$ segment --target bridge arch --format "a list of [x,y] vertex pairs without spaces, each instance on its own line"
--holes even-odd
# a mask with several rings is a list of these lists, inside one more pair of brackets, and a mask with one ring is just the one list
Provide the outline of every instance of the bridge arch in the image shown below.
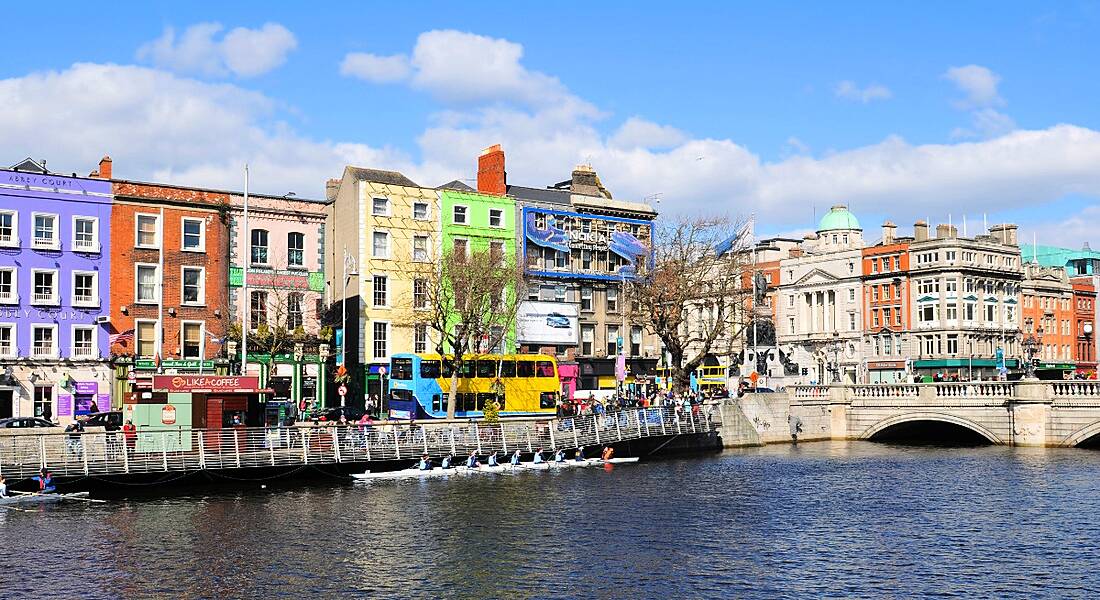
[[1074,447],[1088,443],[1095,444],[1100,441],[1096,436],[1100,436],[1100,421],[1096,421],[1077,430],[1064,438],[1059,445],[1066,447]]
[[858,437],[862,440],[869,440],[895,426],[907,423],[926,421],[930,421],[953,424],[969,430],[977,434],[992,444],[1002,445],[1007,444],[994,433],[985,427],[970,420],[942,413],[922,412],[917,412],[893,416],[883,420],[870,427]]

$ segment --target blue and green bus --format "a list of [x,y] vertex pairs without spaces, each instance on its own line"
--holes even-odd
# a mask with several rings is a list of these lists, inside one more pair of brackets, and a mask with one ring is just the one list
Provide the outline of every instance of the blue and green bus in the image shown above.
[[[539,354],[516,354],[512,355],[470,355],[465,357],[458,381],[456,418],[482,418],[486,402],[496,399],[500,405],[500,417],[554,415],[560,392],[560,384],[555,357]],[[397,419],[418,419],[445,418],[447,414],[452,373],[448,362],[444,362],[438,354],[403,354],[395,354],[390,361],[390,390],[389,417]],[[498,377],[503,385],[504,394],[495,394],[493,383]]]

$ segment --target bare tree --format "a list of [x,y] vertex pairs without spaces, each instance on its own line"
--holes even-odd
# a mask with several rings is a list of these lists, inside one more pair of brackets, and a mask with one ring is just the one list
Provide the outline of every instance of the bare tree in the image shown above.
[[744,328],[738,317],[745,304],[742,274],[751,261],[745,251],[749,242],[742,223],[723,218],[683,218],[664,224],[655,231],[652,266],[629,284],[631,298],[635,300],[638,310],[636,317],[644,327],[660,338],[670,357],[669,370],[675,389],[682,391],[689,387],[691,372],[701,365],[708,354],[719,353],[719,348],[729,352],[733,341],[742,335]]
[[413,307],[410,313],[411,325],[427,328],[444,365],[452,373],[447,405],[448,418],[455,417],[459,374],[467,362],[467,355],[487,354],[504,345],[515,323],[519,303],[518,296],[519,290],[525,289],[523,272],[515,260],[489,248],[447,252],[440,260],[437,269],[414,282]]

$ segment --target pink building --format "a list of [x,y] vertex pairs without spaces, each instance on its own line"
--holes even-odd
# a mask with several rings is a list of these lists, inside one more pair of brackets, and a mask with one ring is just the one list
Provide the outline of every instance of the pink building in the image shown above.
[[[281,329],[315,339],[321,328],[321,318],[326,307],[324,270],[326,201],[249,194],[248,232],[244,226],[243,195],[235,194],[230,197],[230,265],[229,274],[231,322],[248,329],[251,336],[262,323],[270,329]],[[266,357],[262,344],[249,343],[249,371],[261,374],[261,383],[274,391],[274,403],[292,402],[301,408],[309,407],[322,397],[323,351],[315,341]],[[244,274],[246,262],[248,267],[247,295],[244,289]],[[239,348],[229,357],[239,360]]]

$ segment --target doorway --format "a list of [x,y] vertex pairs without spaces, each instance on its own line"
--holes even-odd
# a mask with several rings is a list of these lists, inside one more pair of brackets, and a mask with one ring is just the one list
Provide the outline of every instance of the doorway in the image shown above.
[[13,402],[14,394],[13,390],[7,389],[0,389],[0,419],[14,417],[14,412]]

